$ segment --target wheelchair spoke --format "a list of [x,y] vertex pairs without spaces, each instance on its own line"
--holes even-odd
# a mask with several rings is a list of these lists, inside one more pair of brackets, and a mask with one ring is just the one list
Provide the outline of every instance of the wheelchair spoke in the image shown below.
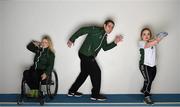
[[54,71],[52,71],[52,74],[51,74],[47,84],[46,85],[47,89],[47,93],[49,97],[53,97],[57,94],[58,86],[58,80],[57,73]]

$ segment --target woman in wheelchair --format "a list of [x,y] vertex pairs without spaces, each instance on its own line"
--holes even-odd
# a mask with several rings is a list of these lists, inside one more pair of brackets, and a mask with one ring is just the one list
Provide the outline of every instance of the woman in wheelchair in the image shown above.
[[54,52],[53,44],[51,39],[50,36],[46,35],[43,35],[41,42],[32,40],[27,46],[27,49],[34,53],[35,53],[34,62],[32,66],[31,66],[29,70],[25,70],[23,74],[23,81],[26,81],[30,89],[30,90],[29,94],[26,94],[30,97],[37,97],[39,96],[40,82],[41,81],[47,79],[47,78],[51,73],[53,71],[55,55]]

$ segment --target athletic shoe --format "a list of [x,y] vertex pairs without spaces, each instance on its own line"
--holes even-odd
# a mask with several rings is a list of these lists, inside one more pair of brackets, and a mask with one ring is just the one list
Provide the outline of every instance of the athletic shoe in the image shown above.
[[81,97],[83,94],[79,92],[70,92],[69,90],[68,95],[69,96]]
[[91,96],[91,98],[89,99],[93,100],[104,101],[108,99],[106,97],[102,95],[97,95],[99,96]]
[[151,96],[147,96],[144,98],[144,102],[147,104],[151,104],[150,105],[154,104],[150,97]]
[[33,97],[37,98],[39,96],[39,92],[38,94],[39,90],[35,89],[32,89],[32,91],[31,89],[27,95],[27,97]]

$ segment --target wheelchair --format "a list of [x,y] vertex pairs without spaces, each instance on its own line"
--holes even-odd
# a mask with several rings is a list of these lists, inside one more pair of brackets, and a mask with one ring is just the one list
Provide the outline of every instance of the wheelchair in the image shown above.
[[[40,81],[40,85],[38,93],[38,97],[37,98],[40,104],[40,105],[44,105],[45,99],[46,96],[51,99],[52,99],[57,95],[58,87],[58,78],[57,74],[55,70],[53,70],[50,75],[48,75],[47,79]],[[27,80],[22,80],[21,85],[21,93],[17,101],[18,106],[19,105],[24,104],[22,103],[26,100],[25,99],[31,98],[30,99],[34,99],[27,96],[28,87],[26,81]],[[44,92],[45,91],[47,91],[43,94],[42,88],[45,88]]]

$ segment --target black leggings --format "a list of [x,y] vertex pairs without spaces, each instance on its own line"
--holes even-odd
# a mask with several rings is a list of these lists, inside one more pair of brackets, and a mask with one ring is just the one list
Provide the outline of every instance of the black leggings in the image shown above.
[[94,57],[92,56],[86,56],[80,53],[79,52],[79,56],[81,61],[81,71],[75,82],[73,84],[69,90],[71,92],[76,92],[84,82],[88,76],[89,74],[90,76],[90,77],[92,84],[93,87],[91,91],[92,91],[92,96],[96,97],[97,96],[98,96],[100,92],[101,80],[101,71]]
[[156,75],[156,66],[152,67],[142,64],[141,63],[139,67],[142,74],[144,78],[144,83],[143,87],[141,91],[144,93],[145,97],[150,95],[151,87],[153,81]]
[[39,85],[41,84],[39,84],[41,79],[41,75],[44,73],[42,71],[44,70],[35,70],[32,68],[28,70],[26,70],[24,71],[23,76],[23,81],[24,79],[30,88],[31,89],[39,89]]

